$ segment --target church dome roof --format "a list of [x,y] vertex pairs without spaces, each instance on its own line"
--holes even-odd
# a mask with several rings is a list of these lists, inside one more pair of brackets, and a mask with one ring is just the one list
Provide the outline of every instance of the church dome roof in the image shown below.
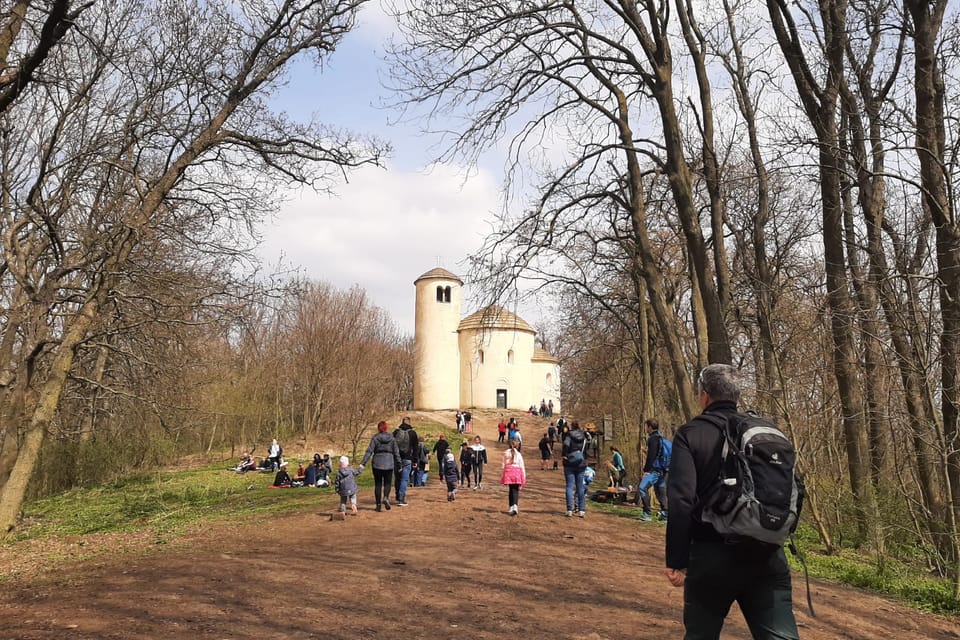
[[457,282],[458,284],[463,285],[463,281],[459,277],[447,270],[440,267],[436,267],[418,277],[414,282],[414,284],[422,280],[435,279],[453,280]]
[[531,359],[532,362],[544,362],[556,364],[559,364],[559,360],[541,347],[537,347],[534,349],[534,353]]
[[498,329],[514,330],[536,334],[536,331],[528,323],[518,316],[500,306],[492,305],[468,316],[461,321],[458,327],[458,331],[470,329],[481,329],[485,330]]

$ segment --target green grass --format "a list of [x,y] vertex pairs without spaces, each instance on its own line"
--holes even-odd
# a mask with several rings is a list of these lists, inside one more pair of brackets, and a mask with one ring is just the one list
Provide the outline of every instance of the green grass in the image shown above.
[[[332,486],[324,488],[269,489],[275,474],[254,472],[241,475],[226,469],[224,463],[186,471],[162,471],[138,474],[96,487],[77,489],[29,502],[24,506],[22,522],[6,543],[57,537],[153,531],[158,543],[175,536],[200,521],[225,519],[229,518],[246,521],[274,514],[333,509],[338,500]],[[415,428],[432,443],[443,432],[452,445],[460,443],[456,432],[437,423],[416,423]],[[366,469],[357,482],[363,488],[373,487],[372,473]],[[367,448],[364,441],[361,453]]]
[[[892,559],[887,559],[884,572],[878,572],[874,558],[848,550],[843,550],[839,554],[828,556],[818,552],[816,533],[810,528],[801,526],[796,537],[799,550],[803,554],[811,577],[833,581],[898,598],[916,609],[943,615],[960,616],[960,601],[952,597],[952,582],[922,573],[917,567]],[[617,516],[637,520],[641,510],[634,506],[590,502],[590,508]],[[787,552],[788,561],[795,570],[802,571],[801,563],[791,553]],[[641,523],[644,527],[657,526],[665,528],[666,523]],[[814,608],[818,605],[814,597]]]
[[[817,548],[798,541],[799,551],[804,555],[811,577],[836,581],[848,585],[899,598],[917,609],[939,614],[955,616],[960,615],[960,600],[953,598],[951,581],[921,573],[914,567],[890,558],[886,560],[884,571],[879,572],[873,558],[848,550],[843,550],[837,554],[828,556],[817,552]],[[789,551],[786,556],[794,569],[802,570],[800,563]]]
[[77,489],[31,502],[25,505],[22,524],[12,537],[12,541],[58,536],[101,534],[152,530],[160,538],[178,533],[199,520],[229,518],[243,519],[265,515],[299,511],[310,508],[329,508],[336,500],[332,488],[270,489],[273,473],[249,473],[241,475],[217,466],[187,471],[140,474],[90,489]]

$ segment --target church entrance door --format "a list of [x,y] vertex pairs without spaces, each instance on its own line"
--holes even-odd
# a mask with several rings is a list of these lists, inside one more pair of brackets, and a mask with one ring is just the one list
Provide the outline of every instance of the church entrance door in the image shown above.
[[507,409],[507,389],[496,389],[496,407],[499,409]]

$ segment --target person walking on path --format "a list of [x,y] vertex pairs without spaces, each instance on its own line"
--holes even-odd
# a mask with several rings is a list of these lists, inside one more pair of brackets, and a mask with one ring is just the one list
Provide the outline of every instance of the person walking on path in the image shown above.
[[394,430],[393,435],[397,443],[401,459],[401,463],[395,470],[394,476],[395,484],[394,488],[397,505],[402,507],[406,506],[407,489],[410,481],[410,475],[416,465],[419,454],[419,438],[417,433],[412,427],[409,417],[404,417],[400,426]]
[[416,468],[412,473],[412,486],[419,487],[425,486],[428,479],[430,450],[426,443],[421,438],[418,445],[418,458]]
[[508,443],[511,440],[515,439],[516,434],[518,429],[518,425],[515,419],[511,417],[507,425],[507,431],[506,438]]
[[659,518],[662,520],[667,518],[667,498],[666,481],[668,469],[661,451],[665,446],[663,436],[659,430],[659,424],[657,420],[652,418],[645,421],[645,427],[647,434],[646,456],[643,468],[643,475],[637,491],[636,503],[642,504],[643,512],[640,519],[647,522],[652,520],[649,490],[653,486],[660,508]]
[[519,492],[526,483],[525,465],[516,440],[509,440],[508,446],[503,455],[501,484],[508,486],[508,499],[509,507],[507,512],[511,515],[518,515]]
[[502,415],[501,418],[497,428],[498,428],[498,443],[504,443],[507,432],[507,425],[504,421]]
[[376,511],[381,512],[381,504],[387,511],[391,509],[390,500],[391,482],[395,469],[400,466],[401,460],[398,445],[392,434],[388,433],[389,426],[384,420],[377,424],[378,433],[373,436],[359,466],[365,467],[372,457],[373,458],[372,467],[375,484],[375,491]]
[[578,422],[574,421],[563,441],[561,454],[566,487],[566,499],[567,517],[573,516],[575,512],[580,518],[585,517],[585,492],[584,473],[587,467],[587,461],[585,452],[589,438],[588,434],[581,429]]
[[548,434],[545,432],[540,440],[538,444],[540,455],[540,470],[546,470],[553,454],[553,443]]
[[[433,447],[432,451],[439,463],[444,460],[446,454],[450,447],[449,442],[446,440],[445,435],[441,433],[438,440]],[[444,480],[443,470],[439,469],[439,479]]]
[[460,477],[459,486],[471,487],[470,477],[473,469],[474,452],[467,441],[462,441],[459,454],[460,468]]
[[447,500],[453,502],[456,498],[456,494],[460,479],[460,472],[457,466],[455,457],[452,451],[447,450],[441,465],[441,474],[446,483],[447,493]]
[[482,488],[483,474],[484,467],[488,462],[487,452],[480,435],[476,435],[474,439],[474,443],[471,447],[474,452],[474,474],[476,483],[474,489],[479,490]]
[[362,464],[355,468],[350,468],[349,458],[345,455],[340,457],[338,474],[335,479],[335,488],[337,493],[340,497],[339,512],[344,513],[348,502],[350,503],[352,513],[357,514],[357,495],[358,489],[356,481],[356,476],[362,473],[364,467]]
[[[737,602],[754,640],[800,640],[792,605],[791,573],[782,547],[744,540],[736,543],[723,539],[710,524],[700,520],[698,506],[719,487],[722,431],[700,415],[681,427],[675,436],[671,458],[668,498],[671,509],[666,531],[665,574],[671,585],[684,588],[683,620],[686,640],[717,640],[732,603]],[[718,416],[734,414],[741,394],[734,367],[723,364],[710,364],[702,370],[698,379],[700,405],[704,413]]]

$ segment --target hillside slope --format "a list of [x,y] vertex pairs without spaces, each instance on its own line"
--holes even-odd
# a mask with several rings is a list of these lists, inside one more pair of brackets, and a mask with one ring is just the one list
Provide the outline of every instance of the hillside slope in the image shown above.
[[[333,496],[318,491],[317,511],[267,522],[211,527],[150,554],[119,554],[76,563],[58,572],[8,582],[0,594],[0,636],[22,640],[319,638],[450,639],[462,640],[508,638],[520,640],[634,638],[656,640],[681,638],[682,591],[670,587],[662,574],[664,527],[588,511],[585,519],[565,517],[561,473],[538,470],[535,442],[546,422],[518,416],[525,437],[529,483],[521,495],[520,516],[507,516],[506,489],[498,484],[501,446],[496,444],[497,411],[477,414],[476,427],[488,445],[491,461],[482,491],[465,490],[450,504],[434,470],[428,486],[409,490],[409,507],[374,513],[371,490],[361,490],[359,515],[339,522],[326,518]],[[821,582],[813,585],[818,617],[812,620],[803,607],[802,581],[796,580],[796,599],[802,638],[813,640],[896,638],[960,639],[957,621],[916,612],[884,598]],[[723,638],[750,638],[738,613],[733,612]],[[412,415],[415,424],[424,421],[452,425],[452,411]]]

